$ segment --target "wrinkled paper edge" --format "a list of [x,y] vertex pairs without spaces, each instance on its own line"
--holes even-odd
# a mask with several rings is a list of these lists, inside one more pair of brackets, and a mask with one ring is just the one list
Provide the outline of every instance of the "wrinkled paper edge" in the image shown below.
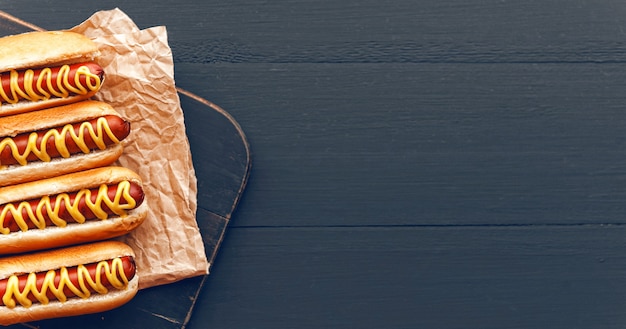
[[126,14],[117,8],[112,10],[95,12],[90,18],[70,30],[84,34],[97,43],[102,56],[96,61],[105,69],[105,82],[95,98],[110,104],[131,123],[132,133],[124,142],[124,153],[116,164],[135,170],[142,177],[149,210],[148,216],[141,226],[121,239],[135,250],[140,289],[169,283],[196,276],[208,274],[209,266],[203,243],[195,217],[197,206],[197,182],[185,129],[183,113],[175,86],[172,54],[167,41],[167,31],[163,25],[140,30]]

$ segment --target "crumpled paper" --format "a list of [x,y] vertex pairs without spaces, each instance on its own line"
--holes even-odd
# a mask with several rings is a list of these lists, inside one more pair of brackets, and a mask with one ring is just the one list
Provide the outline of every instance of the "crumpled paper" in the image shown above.
[[102,88],[95,98],[110,104],[131,123],[132,134],[124,141],[124,153],[116,164],[132,169],[142,176],[146,201],[150,210],[144,223],[134,231],[120,238],[135,250],[140,289],[168,283],[208,273],[208,264],[203,243],[195,217],[197,202],[197,183],[186,133],[183,115],[175,85],[172,54],[168,44],[166,27],[160,26],[140,30],[128,16],[119,9],[97,12],[84,22],[69,30],[87,35],[98,44],[101,55],[96,61],[105,69],[105,78]]

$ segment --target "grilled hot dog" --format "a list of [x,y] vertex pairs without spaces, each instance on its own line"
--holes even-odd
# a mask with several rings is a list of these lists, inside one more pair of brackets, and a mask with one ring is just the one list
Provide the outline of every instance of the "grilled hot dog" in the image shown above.
[[141,224],[147,215],[147,206],[144,201],[144,193],[141,179],[138,174],[127,168],[114,166],[93,169],[26,183],[0,188],[0,254],[11,254],[107,239],[125,234],[133,230]]
[[123,150],[122,142],[130,133],[130,124],[126,121],[109,105],[103,102],[87,100],[80,102],[38,111],[24,113],[7,117],[0,117],[0,187],[55,176],[62,174],[108,165],[118,159]]
[[126,244],[116,241],[101,242],[59,249],[8,257],[0,259],[0,324],[6,325],[55,317],[61,317],[105,311],[120,306],[133,298],[137,291],[139,278],[135,267],[133,250]]
[[12,115],[70,103],[88,99],[99,91],[104,80],[104,71],[94,60],[100,55],[96,44],[88,38],[80,34],[67,31],[53,31],[51,32],[31,32],[0,38],[0,116]]

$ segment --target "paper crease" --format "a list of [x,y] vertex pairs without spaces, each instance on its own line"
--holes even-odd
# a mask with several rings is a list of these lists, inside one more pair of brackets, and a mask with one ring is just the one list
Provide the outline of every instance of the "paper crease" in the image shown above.
[[137,254],[136,260],[140,289],[172,282],[199,275],[208,274],[208,263],[195,217],[197,205],[197,183],[185,130],[184,119],[175,85],[172,53],[168,44],[166,27],[158,26],[140,30],[126,14],[117,9],[98,12],[71,30],[87,35],[99,45],[101,55],[97,61],[105,69],[105,80],[102,88],[95,98],[109,103],[131,123],[132,134],[124,141],[124,153],[117,164],[135,170],[144,180],[146,199],[150,210],[146,221],[136,230],[120,239],[130,244]]

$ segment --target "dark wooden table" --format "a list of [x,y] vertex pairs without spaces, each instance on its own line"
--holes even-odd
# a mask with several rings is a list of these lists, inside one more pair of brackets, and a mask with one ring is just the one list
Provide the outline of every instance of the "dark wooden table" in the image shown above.
[[622,328],[626,327],[626,7],[622,0],[574,1],[435,0],[417,1],[318,1],[306,0],[271,2],[229,1],[3,1],[0,9],[50,30],[76,25],[97,10],[119,7],[142,28],[166,24],[174,57],[177,84],[221,106],[237,120],[248,137],[252,152],[252,169],[246,191],[230,223],[217,258],[187,328]]

